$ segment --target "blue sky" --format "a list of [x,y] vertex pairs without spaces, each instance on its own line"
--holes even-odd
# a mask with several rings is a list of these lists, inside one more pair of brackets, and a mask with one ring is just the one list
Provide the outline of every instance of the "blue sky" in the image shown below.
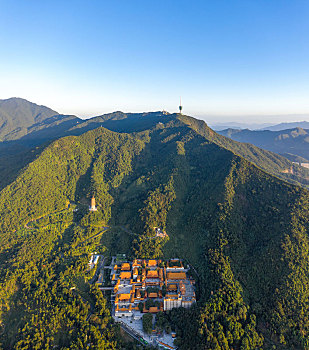
[[[169,0],[143,1],[128,0],[54,1],[45,0],[9,1],[0,0],[0,99],[16,96],[25,98],[39,104],[44,104],[60,112],[88,116],[119,110],[135,112],[166,109],[171,112],[177,110],[180,95],[183,101],[184,113],[204,118],[210,121],[252,121],[271,122],[277,118],[271,115],[309,114],[309,2],[296,0],[196,1]],[[281,120],[288,120],[298,117],[286,116]]]

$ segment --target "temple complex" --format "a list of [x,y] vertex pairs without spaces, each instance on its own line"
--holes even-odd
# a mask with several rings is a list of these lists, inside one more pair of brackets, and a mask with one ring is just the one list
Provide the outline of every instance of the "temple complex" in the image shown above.
[[180,307],[189,308],[192,304],[196,302],[195,290],[194,286],[195,282],[192,278],[187,275],[188,269],[185,268],[181,259],[172,259],[166,262],[161,260],[146,259],[136,259],[132,262],[123,262],[119,264],[116,263],[111,271],[111,279],[114,287],[113,291],[113,295],[115,310],[115,316],[120,317],[129,317],[140,318],[143,313],[154,313]]

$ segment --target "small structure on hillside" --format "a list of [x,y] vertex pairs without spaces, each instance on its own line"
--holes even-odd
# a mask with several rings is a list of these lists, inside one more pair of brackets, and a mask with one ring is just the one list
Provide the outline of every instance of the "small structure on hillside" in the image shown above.
[[167,233],[159,228],[160,227],[154,227],[156,235],[154,236],[157,237],[163,238],[168,237]]
[[91,211],[97,211],[94,195],[91,199],[91,203],[89,209]]
[[93,253],[92,252],[90,260],[88,264],[88,265],[90,269],[94,268],[94,267],[98,262],[100,257],[101,256],[97,254],[97,252]]

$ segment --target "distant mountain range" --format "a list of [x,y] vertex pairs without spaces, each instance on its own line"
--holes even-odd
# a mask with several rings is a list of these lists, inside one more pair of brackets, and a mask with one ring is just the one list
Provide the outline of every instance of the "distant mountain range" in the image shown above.
[[309,122],[307,121],[299,121],[301,122],[296,122],[282,123],[275,125],[267,127],[263,127],[262,130],[280,131],[290,129],[298,128],[309,129]]
[[[64,136],[79,135],[99,127],[103,127],[116,132],[139,132],[150,128],[159,123],[163,123],[170,119],[173,115],[166,112],[132,113],[114,112],[84,120],[72,115],[61,115],[47,107],[38,105],[20,98],[12,98],[1,101],[3,121],[3,130],[0,145],[0,173],[5,174],[0,181],[0,187],[9,183],[11,176],[15,176],[22,167],[37,156],[41,149],[53,140]],[[292,164],[285,158],[255,146],[233,141],[216,133],[203,122],[192,118],[194,127],[219,145],[226,148],[252,162],[266,171],[293,183],[300,183],[309,186],[309,172]]]
[[298,128],[296,127],[307,129],[309,129],[309,122],[307,121],[300,121],[298,122],[288,122],[277,124],[263,123],[265,124],[253,123],[249,123],[231,122],[221,123],[211,124],[211,126],[214,130],[219,131],[227,129],[241,129],[260,130],[264,130],[279,131],[289,129]]
[[[90,253],[99,250],[107,256],[121,252],[132,258],[181,257],[192,265],[196,274],[199,303],[190,310],[178,309],[167,314],[176,322],[178,348],[182,350],[211,349],[308,349],[309,285],[309,211],[308,190],[298,185],[309,186],[309,172],[279,155],[252,145],[235,141],[215,132],[203,121],[184,115],[159,112],[143,113],[128,113],[116,112],[85,120],[70,116],[62,118],[53,111],[24,101],[14,109],[14,124],[6,108],[6,117],[14,129],[18,128],[18,118],[27,115],[23,134],[16,135],[7,128],[5,135],[15,135],[16,140],[5,140],[2,144],[20,146],[14,151],[11,147],[10,162],[3,167],[4,147],[0,161],[0,300],[1,349],[87,348],[90,341],[93,348],[120,349],[121,345],[110,345],[114,332],[106,302],[101,292],[85,281],[92,279],[87,269]],[[160,227],[168,232],[168,240],[153,240],[153,227]],[[98,211],[89,213],[88,204],[92,194],[96,200]],[[48,123],[51,117],[60,122],[57,135],[54,123]],[[301,128],[297,131],[294,138],[304,134]],[[32,132],[32,126],[38,124],[42,127]],[[110,232],[100,232],[108,225]]]
[[[309,129],[303,129],[298,127],[296,128],[278,131],[262,130],[248,130],[228,129],[217,132],[222,135],[226,136],[236,141],[250,143],[262,148],[285,156],[292,161],[303,162],[309,162]],[[309,123],[305,122],[300,122],[303,124]]]
[[218,131],[228,129],[230,128],[235,129],[248,129],[252,130],[265,128],[274,126],[270,123],[262,123],[264,124],[258,123],[251,123],[231,122],[227,122],[225,123],[210,123],[210,127],[215,130]]
[[[307,303],[309,292],[307,233],[309,213],[308,191],[278,178],[290,181],[305,180],[305,176],[285,158],[251,145],[239,143],[216,133],[204,122],[184,115],[157,112],[136,114],[117,112],[82,121],[63,131],[66,135],[39,147],[33,160],[29,161],[0,193],[0,299],[2,304],[0,316],[4,328],[11,331],[0,333],[0,339],[4,349],[69,347],[71,343],[84,338],[97,324],[81,329],[77,320],[80,315],[68,311],[70,304],[78,305],[81,275],[88,260],[89,251],[79,244],[99,226],[126,227],[132,234],[115,232],[110,239],[104,233],[98,245],[106,255],[122,252],[133,258],[182,257],[194,266],[198,274],[199,304],[182,316],[177,335],[180,349],[216,349],[216,343],[226,349],[260,349],[264,340],[265,349],[285,339],[282,349],[301,348],[309,335],[306,325],[308,316]],[[165,228],[169,235],[169,242],[157,242],[149,239],[154,226]],[[86,207],[91,195],[95,195],[98,211],[90,214]],[[74,203],[80,208],[73,217],[64,216],[68,203]],[[29,229],[24,226],[31,220],[42,217],[42,224]],[[51,328],[50,310],[54,308],[63,315],[57,319],[54,315]],[[56,337],[61,326],[66,337]],[[40,323],[40,338],[36,335]],[[18,317],[22,309],[24,318]]]
[[[62,115],[47,107],[38,105],[20,98],[11,98],[7,100],[1,100],[3,126],[1,134],[0,153],[0,188],[8,184],[28,162],[34,159],[51,141],[64,136],[79,135],[99,127],[104,127],[116,132],[139,132],[150,128],[169,119],[172,115],[166,112],[132,113],[114,112],[84,120],[72,115]],[[290,163],[286,158],[248,144],[236,142],[227,137],[220,136],[208,127],[204,127],[205,123],[192,118],[196,128],[204,133],[219,145],[224,147],[252,162],[266,171],[293,183],[300,183],[309,186],[309,171]]]

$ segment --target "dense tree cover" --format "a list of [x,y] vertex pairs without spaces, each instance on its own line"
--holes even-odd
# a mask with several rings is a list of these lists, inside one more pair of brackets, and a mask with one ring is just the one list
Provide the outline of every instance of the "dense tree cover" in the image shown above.
[[[47,346],[54,344],[67,347],[64,339],[68,339],[76,348],[85,346],[87,340],[99,347],[101,341],[115,348],[115,332],[108,322],[108,313],[104,299],[99,300],[95,290],[86,288],[85,278],[90,279],[92,274],[85,272],[90,252],[106,247],[106,254],[125,252],[134,257],[181,257],[194,266],[193,274],[197,280],[198,305],[190,310],[180,309],[167,313],[168,321],[176,331],[178,344],[181,349],[252,349],[276,345],[286,349],[294,348],[308,349],[308,226],[309,208],[307,191],[284,182],[264,172],[252,164],[221,146],[205,133],[197,132],[180,119],[169,116],[164,123],[156,125],[150,130],[131,135],[120,134],[99,128],[77,137],[69,137],[56,141],[44,150],[40,156],[26,167],[16,180],[0,192],[1,267],[0,276],[1,320],[4,331],[0,337],[4,348],[25,347],[24,342],[30,341],[32,346]],[[154,239],[154,225],[166,229],[170,239]],[[93,194],[96,198],[98,213],[88,213],[89,200]],[[73,328],[66,328],[58,317],[64,315],[66,322]],[[99,234],[105,225],[113,226],[107,233]],[[89,316],[98,300],[102,307]],[[74,207],[77,203],[78,211],[69,213]],[[49,323],[53,326],[44,332]]]
[[[49,119],[54,116],[55,117],[59,114],[48,107],[36,105],[36,104],[20,98],[9,98],[11,99],[0,100],[0,122],[1,126],[0,131],[0,141],[5,141],[12,140],[20,138],[24,136],[28,133],[30,128],[36,126],[37,128],[40,124],[41,128],[43,123]],[[75,123],[71,125],[72,127]]]
[[162,249],[168,238],[149,238],[149,236],[145,235],[140,235],[138,238],[133,241],[133,250],[134,256],[137,258],[148,259],[156,259],[162,257],[163,254]]
[[204,121],[199,120],[186,116],[180,116],[181,119],[200,134],[216,144],[241,156],[268,172],[285,180],[298,185],[300,183],[308,187],[309,183],[308,176],[308,169],[306,169],[294,164],[284,157],[279,155],[257,147],[249,143],[243,143],[232,140],[227,137],[220,135],[208,127]]
[[166,227],[166,220],[168,211],[171,207],[171,203],[175,198],[175,193],[173,185],[173,178],[172,176],[167,185],[166,185],[162,188],[156,188],[156,190],[151,192],[150,193],[147,199],[144,203],[144,207],[140,211],[141,219],[145,224],[143,231],[149,236],[154,236],[154,227],[158,227],[164,230]]
[[244,129],[246,130],[228,129],[217,132],[220,134],[231,138],[234,140],[241,142],[248,142],[257,146],[285,156],[290,160],[304,162],[308,162],[309,156],[309,144],[308,131],[300,127],[292,128],[287,125],[286,130],[273,131],[269,130],[252,130]]
[[[102,231],[100,227],[110,219],[112,198],[105,188],[118,186],[121,179],[130,169],[130,163],[133,155],[139,152],[143,146],[143,141],[134,141],[130,136],[111,133],[103,129],[99,129],[77,139],[73,137],[57,141],[44,151],[41,156],[28,166],[15,182],[4,189],[0,194],[1,234],[1,288],[0,292],[4,348],[49,348],[55,344],[62,347],[83,348],[89,344],[95,348],[112,348],[116,347],[112,329],[106,325],[110,320],[109,312],[103,298],[95,300],[102,295],[93,289],[86,293],[90,299],[88,304],[72,287],[76,284],[73,277],[86,270],[90,252],[101,248],[96,246],[101,238],[89,239]],[[88,201],[93,193],[97,198],[98,212],[89,214],[87,205],[82,203],[77,207],[72,204],[77,198],[76,188],[78,188],[78,196]],[[89,319],[89,304],[94,308],[97,303],[98,310],[92,311]],[[93,180],[97,175],[103,178],[100,182]],[[13,323],[12,332],[7,331]]]
[[309,220],[308,215],[304,209],[308,207],[309,195],[303,194],[294,206],[291,221],[291,234],[286,234],[282,244],[283,254],[283,259],[287,262],[289,269],[283,282],[282,287],[275,290],[275,296],[274,309],[271,321],[274,328],[277,333],[282,344],[290,344],[294,347],[298,347],[309,348],[309,321],[308,317],[309,311],[309,269],[308,265],[309,257],[309,245],[308,234]]
[[142,319],[143,329],[145,333],[151,334],[152,330],[152,325],[153,315],[151,313],[147,313],[143,315]]
[[[248,144],[235,142],[219,135],[207,127],[205,123],[183,115],[171,114],[163,112],[137,113],[131,113],[115,112],[84,120],[71,115],[60,115],[56,112],[44,106],[40,106],[20,98],[12,98],[5,100],[0,100],[0,119],[3,123],[0,132],[0,140],[10,140],[10,142],[0,142],[0,157],[6,157],[8,153],[21,159],[21,164],[28,164],[30,157],[25,163],[25,150],[67,135],[79,135],[85,132],[102,126],[110,130],[118,132],[138,132],[152,128],[156,125],[166,124],[177,117],[214,142],[242,156],[258,165],[264,169],[291,182],[300,182],[308,185],[308,171],[294,165],[281,157]],[[7,162],[8,168],[0,168],[0,172],[9,174],[9,181],[15,178],[16,170],[21,169],[17,163]],[[296,135],[306,132],[293,131],[290,140],[294,141]],[[176,135],[170,135],[165,141],[170,141]],[[287,135],[284,135],[283,139],[287,140]]]
[[211,251],[211,263],[213,266],[213,281],[218,280],[219,285],[216,291],[211,293],[210,299],[202,309],[200,317],[200,334],[203,336],[201,342],[203,347],[211,349],[220,349],[239,348],[243,350],[261,348],[263,344],[263,337],[259,335],[256,329],[256,319],[255,315],[248,312],[249,307],[244,301],[242,296],[243,292],[239,283],[235,280],[228,260],[220,250]]
[[[20,229],[22,236],[29,235],[14,255],[6,256],[6,261],[11,267],[6,273],[4,280],[1,285],[1,301],[3,316],[1,325],[3,329],[0,338],[4,348],[13,349],[49,349],[56,346],[65,349],[81,349],[85,348],[102,349],[115,349],[117,336],[111,325],[110,313],[106,301],[97,287],[89,285],[85,279],[88,273],[90,279],[91,274],[86,272],[89,254],[94,248],[98,241],[87,239],[95,233],[91,228],[83,228],[76,223],[72,221],[72,210],[67,209],[59,214],[52,215],[38,220],[38,228],[24,228]],[[5,271],[1,270],[2,278]],[[39,225],[44,221],[44,226]]]

